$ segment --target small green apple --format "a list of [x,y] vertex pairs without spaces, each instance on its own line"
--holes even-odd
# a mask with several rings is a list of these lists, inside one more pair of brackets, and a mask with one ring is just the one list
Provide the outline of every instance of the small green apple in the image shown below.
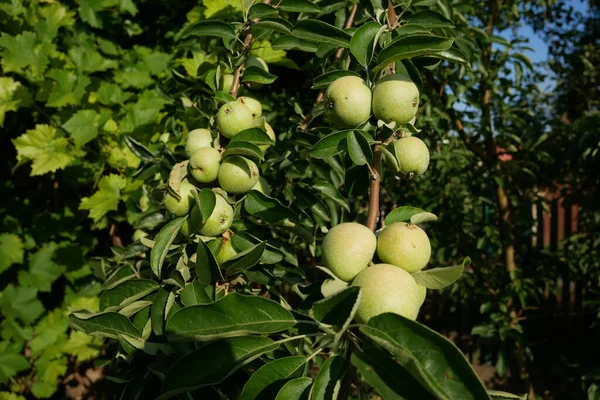
[[257,100],[249,97],[243,96],[240,97],[235,100],[245,105],[249,108],[252,113],[253,119],[261,118],[262,114],[262,107],[261,103]]
[[222,74],[219,81],[219,87],[221,91],[228,92],[231,90],[233,83],[234,76],[235,75],[226,73],[227,74]]
[[191,212],[191,220],[193,225],[198,233],[204,236],[208,236],[215,237],[225,232],[232,224],[234,216],[234,211],[230,204],[219,194],[215,194],[215,206],[212,213],[208,219],[207,219],[205,224],[202,224],[202,216],[197,205],[194,205]]
[[250,191],[257,181],[260,175],[256,163],[251,160],[241,156],[234,155],[224,159],[218,171],[218,182],[222,189],[231,194],[241,194]]
[[421,297],[420,298],[420,305],[421,307],[425,300],[426,299],[427,289],[426,287],[419,284],[417,284],[420,292]]
[[239,252],[233,247],[231,237],[227,238],[223,237],[222,242],[221,248],[218,253],[216,257],[217,262],[221,265],[222,264],[236,256]]
[[185,150],[188,157],[190,157],[194,152],[200,148],[208,147],[212,147],[213,142],[213,138],[210,130],[201,128],[202,129],[195,129],[191,131],[187,134],[186,139]]
[[396,222],[386,226],[377,238],[377,253],[381,261],[394,265],[411,273],[417,272],[424,268],[429,261],[431,254],[431,247],[429,239],[427,235],[419,226],[402,222]]
[[326,114],[331,123],[337,126],[342,127],[352,128],[367,120],[371,114],[371,90],[361,78],[356,76],[346,76],[336,80],[330,84],[325,92],[323,102]]
[[[270,124],[269,125],[266,121],[264,124],[265,128],[265,132],[270,138],[273,142],[276,142],[276,136],[274,131]],[[264,153],[273,145],[258,145],[258,146]]]
[[270,195],[271,188],[266,179],[261,176],[259,176],[259,178],[256,183],[252,188],[252,190],[256,190],[263,194],[268,195]]
[[244,103],[233,101],[225,104],[220,108],[217,114],[217,128],[222,135],[228,138],[231,138],[241,131],[252,127],[252,123],[253,119],[252,112]]
[[378,81],[373,90],[373,100],[372,105],[374,115],[379,119],[387,123],[395,121],[397,127],[410,121],[417,113],[419,102],[419,92],[417,87],[408,77],[397,74],[392,74],[384,77]]
[[427,170],[430,159],[429,151],[425,143],[420,139],[414,136],[404,137],[394,142],[394,147],[397,158],[400,164],[400,173],[406,175],[408,174],[421,175]]
[[322,260],[325,266],[333,272],[340,280],[348,281],[352,280],[359,272],[366,268],[371,261],[376,250],[377,242],[376,238],[373,232],[363,225],[352,222],[337,225],[327,232],[322,244]]
[[352,285],[361,287],[362,296],[355,318],[359,323],[367,324],[372,317],[388,312],[397,314],[412,320],[416,319],[422,302],[423,294],[419,286],[408,272],[389,264],[378,264],[365,268],[354,280]]
[[168,211],[174,215],[178,217],[186,215],[189,213],[190,209],[194,202],[194,198],[192,194],[192,190],[196,190],[195,186],[188,182],[182,181],[180,185],[179,192],[181,198],[179,200],[168,191],[166,191],[164,197],[163,202]]
[[187,239],[190,236],[194,229],[192,224],[191,221],[190,217],[189,217],[184,220],[184,222],[179,231],[179,235],[182,237]]
[[201,183],[207,183],[212,182],[217,179],[219,169],[221,160],[221,153],[217,150],[211,147],[203,147],[194,152],[190,158],[189,167],[190,172],[194,179]]

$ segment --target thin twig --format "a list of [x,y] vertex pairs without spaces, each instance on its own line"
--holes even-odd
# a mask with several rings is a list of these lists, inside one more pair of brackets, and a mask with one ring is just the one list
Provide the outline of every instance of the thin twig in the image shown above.
[[[317,95],[312,107],[308,114],[305,117],[300,125],[300,129],[303,131],[306,131],[311,120],[312,119],[314,110],[316,107],[322,100],[324,96],[324,89],[321,89]],[[353,25],[358,5],[359,4],[354,4],[346,21],[344,25],[344,29],[348,29]],[[342,46],[336,52],[332,62],[335,62],[341,59],[344,49]]]

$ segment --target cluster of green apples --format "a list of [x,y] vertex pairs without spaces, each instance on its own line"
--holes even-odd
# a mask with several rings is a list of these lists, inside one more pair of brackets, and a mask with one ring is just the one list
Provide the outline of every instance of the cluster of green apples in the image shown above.
[[[354,222],[348,222],[337,225],[327,232],[322,245],[322,262],[338,278],[361,288],[362,297],[354,319],[361,323],[368,323],[370,318],[388,312],[396,313],[410,319],[415,320],[426,295],[426,288],[418,284],[411,274],[424,268],[430,260],[431,248],[428,236],[419,226],[401,221],[389,225],[379,232],[378,236],[365,226]],[[372,261],[377,253],[378,263]]]
[[[330,84],[324,94],[324,103],[325,113],[332,125],[342,128],[354,128],[368,120],[372,115],[388,124],[394,122],[397,128],[408,123],[414,123],[419,103],[419,90],[409,77],[399,74],[392,74],[382,77],[371,89],[363,79],[357,76],[347,76],[339,78]],[[399,165],[398,173],[407,176],[420,175],[424,173],[428,167],[430,158],[428,148],[422,140],[413,136],[405,136],[394,140],[394,148]]]
[[[187,168],[179,185],[177,197],[170,191],[166,191],[163,200],[164,207],[176,217],[188,216],[180,230],[181,235],[187,237],[194,232],[203,236],[214,237],[224,234],[231,226],[234,218],[234,210],[226,197],[244,194],[254,189],[266,194],[270,189],[267,182],[260,175],[259,167],[255,161],[239,155],[231,155],[223,158],[218,142],[210,129],[202,128],[190,131],[186,136],[185,151],[189,159],[187,163],[179,164],[174,168]],[[226,103],[218,110],[216,118],[216,128],[222,137],[230,139],[240,132],[257,126],[256,121],[262,117],[262,104],[254,98],[242,96],[236,100]],[[221,189],[215,191],[215,204],[212,214],[204,222],[199,207],[194,198],[193,192],[205,187]],[[260,124],[274,143],[276,137],[272,127],[262,120]],[[260,145],[261,150],[265,152],[269,145]]]

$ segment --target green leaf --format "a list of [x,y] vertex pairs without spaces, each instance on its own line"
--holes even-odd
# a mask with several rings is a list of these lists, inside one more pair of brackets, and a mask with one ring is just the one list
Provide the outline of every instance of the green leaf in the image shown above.
[[277,76],[271,74],[267,71],[257,66],[251,66],[246,68],[245,68],[241,78],[242,82],[251,82],[265,84],[269,84],[273,82],[277,79]]
[[274,143],[272,140],[264,130],[259,128],[251,128],[238,132],[234,137],[230,139],[230,142],[234,142],[238,141],[251,143],[257,146],[262,145],[271,145]]
[[70,133],[77,147],[81,147],[93,139],[98,135],[98,130],[100,126],[101,118],[100,114],[93,110],[79,110],[64,124],[62,126],[66,131]]
[[164,226],[160,231],[155,238],[155,243],[151,251],[150,258],[150,263],[153,273],[159,278],[161,277],[162,267],[170,247],[184,222],[186,217],[181,217],[173,220]]
[[527,400],[529,395],[525,394],[521,395],[517,395],[502,391],[492,390],[488,390],[488,394],[495,400]]
[[364,165],[371,162],[372,156],[372,150],[367,141],[361,134],[358,134],[354,131],[350,131],[347,135],[348,152],[354,164],[359,165]]
[[[163,393],[157,400],[165,400],[177,394],[203,387],[217,384],[232,374],[242,366],[252,361],[263,354],[277,349],[279,345],[268,338],[260,336],[249,336],[243,337],[227,338],[213,342],[187,354],[182,358],[174,363],[168,371],[163,382]],[[190,375],[190,371],[195,372]]]
[[20,372],[25,370],[30,369],[30,365],[28,361],[25,357],[20,354],[4,352],[0,354],[0,384],[6,384],[9,380],[11,378]]
[[222,155],[223,160],[224,159],[229,156],[238,155],[249,158],[254,161],[258,163],[264,160],[264,155],[261,149],[256,145],[252,143],[243,141],[231,141],[226,148]]
[[159,288],[159,284],[153,280],[145,279],[137,279],[126,281],[111,289],[104,291],[100,298],[100,311],[106,311],[109,307],[111,311],[115,311],[132,303],[155,291]]
[[155,156],[149,149],[133,138],[129,136],[124,135],[125,142],[128,147],[137,157],[146,162],[154,160]]
[[[4,73],[14,72],[28,76],[30,70],[31,80],[41,80],[48,63],[50,54],[53,50],[49,43],[39,41],[35,32],[24,31],[14,37],[4,32],[0,37],[0,48],[3,48],[1,60]],[[29,70],[25,70],[28,66]]]
[[103,10],[102,0],[80,0],[78,10],[82,21],[83,21],[95,28],[103,28],[102,19],[95,13]]
[[283,385],[277,394],[275,400],[308,400],[309,388],[312,383],[312,379],[308,377],[301,377],[299,378],[292,379]]
[[360,64],[364,67],[368,66],[373,56],[375,40],[382,27],[378,22],[370,21],[359,27],[352,37],[350,44],[350,48],[351,52]]
[[320,8],[312,2],[308,0],[282,0],[279,4],[279,8],[283,10],[283,11],[305,13],[316,13],[320,12]]
[[203,0],[202,3],[206,8],[204,11],[204,17],[207,19],[219,14],[222,10],[224,13],[237,12],[242,12],[242,1],[238,0]]
[[424,10],[418,12],[415,14],[404,20],[408,24],[415,24],[423,27],[430,28],[454,28],[454,23],[441,14],[435,11],[431,10]]
[[[207,245],[201,239],[199,241],[197,249],[196,268],[195,268],[198,281],[204,286],[214,286],[217,280],[222,280],[223,278],[216,260],[215,257]],[[214,299],[214,296],[210,297]]]
[[68,165],[75,159],[75,155],[69,147],[68,139],[56,136],[56,129],[48,125],[39,124],[33,129],[27,130],[26,133],[12,140],[17,152],[17,159],[20,161],[29,160],[33,161],[31,172],[31,176],[41,175],[64,168]]
[[184,289],[180,293],[180,298],[182,303],[186,306],[190,306],[200,304],[207,304],[211,303],[211,299],[208,295],[203,285],[199,281],[195,281],[192,283],[186,285]]
[[313,80],[313,85],[310,89],[322,89],[328,86],[334,81],[342,77],[347,76],[354,76],[361,77],[358,73],[348,70],[334,70],[336,71],[331,71],[321,75],[317,77]]
[[68,340],[63,347],[63,351],[67,354],[74,356],[78,362],[83,362],[98,357],[103,347],[102,341],[97,338],[90,336],[83,332],[72,330]]
[[53,242],[49,242],[44,244],[40,250],[29,257],[29,269],[26,271],[23,270],[19,271],[19,285],[34,287],[42,292],[51,292],[52,283],[64,273],[66,268],[51,261],[58,246]]
[[98,191],[91,196],[82,198],[79,207],[80,210],[89,210],[89,216],[96,223],[106,215],[110,211],[117,211],[121,197],[121,190],[125,189],[127,183],[127,179],[121,175],[111,174],[102,177],[98,184]]
[[385,225],[391,225],[392,223],[409,221],[413,215],[424,213],[427,211],[414,207],[410,206],[402,206],[393,210],[386,216],[385,221]]
[[258,22],[253,25],[253,29],[257,28],[270,31],[274,31],[282,33],[286,35],[292,35],[293,24],[284,19],[280,18],[264,18]]
[[239,400],[269,399],[274,399],[279,391],[288,379],[299,375],[302,373],[301,369],[307,361],[305,357],[301,356],[291,356],[278,359],[270,362],[264,365],[251,375],[249,379],[244,386],[241,394]]
[[342,131],[335,132],[319,140],[310,150],[310,155],[315,158],[322,159],[336,155],[341,153],[347,150],[347,141],[348,133],[354,130],[344,130]]
[[48,313],[45,317],[41,319],[35,327],[35,334],[33,338],[29,343],[32,356],[35,357],[47,352],[49,346],[58,345],[62,345],[67,337],[66,332],[68,328],[68,321],[67,317],[62,309],[58,307]]
[[291,313],[275,302],[261,297],[243,295],[236,293],[232,293],[215,302],[210,304],[185,307],[174,313],[169,319],[166,326],[167,336],[172,340],[186,340],[209,341],[225,337],[230,337],[254,334],[266,334],[278,332],[288,329],[296,323]]
[[207,188],[202,188],[198,193],[194,193],[194,197],[202,218],[203,226],[212,214],[214,210],[216,202],[216,195],[211,189]]
[[438,219],[436,215],[432,213],[426,212],[422,212],[424,213],[418,213],[411,216],[410,221],[413,224],[420,224],[426,222],[436,222]]
[[435,268],[417,272],[412,274],[413,277],[417,283],[430,289],[442,289],[456,282],[463,272],[465,266],[471,263],[471,259],[466,256],[462,264],[449,267]]
[[165,329],[165,324],[167,317],[168,312],[167,308],[169,301],[169,297],[171,296],[171,292],[161,287],[157,294],[151,307],[151,325],[152,331],[156,336],[161,337],[163,336]]
[[387,400],[410,400],[414,399],[431,400],[435,398],[422,387],[419,382],[385,352],[373,345],[366,345],[361,350],[355,349],[352,353],[351,358],[351,362],[369,385],[373,386],[382,397]]
[[253,247],[241,252],[231,259],[222,264],[222,268],[226,271],[228,276],[232,276],[241,273],[255,265],[259,262],[265,250],[267,243],[268,242],[264,241],[254,246]]
[[19,236],[8,233],[0,234],[0,274],[6,270],[11,266],[15,264],[22,264],[24,260],[24,246],[22,241]]
[[5,318],[18,318],[26,324],[32,324],[46,310],[42,304],[37,298],[38,289],[28,287],[14,287],[11,283],[0,294],[0,310]]
[[221,21],[216,21],[200,21],[186,29],[182,37],[184,38],[192,35],[197,36],[209,36],[220,37],[224,39],[231,40],[235,40],[237,36],[236,37],[236,32],[233,26],[225,22]]
[[360,288],[356,286],[351,286],[340,291],[328,297],[314,303],[310,311],[310,316],[316,320],[326,324],[333,325],[339,329],[345,326],[353,317],[360,300]]
[[277,9],[268,4],[262,3],[256,3],[251,6],[249,10],[248,17],[251,20],[258,18],[261,18],[272,15],[277,15],[278,13]]
[[322,44],[330,44],[338,47],[349,48],[351,36],[346,32],[334,26],[318,20],[308,19],[304,19],[296,23],[293,30],[293,35],[298,38]]
[[[397,361],[425,388],[437,398],[462,399],[489,399],[488,394],[467,360],[457,347],[451,342],[433,330],[417,322],[409,320],[399,315],[386,313],[370,319],[369,324],[360,328],[363,333],[395,356]],[[430,368],[433,364],[437,368]]]
[[467,56],[461,51],[454,47],[452,47],[447,50],[445,50],[431,56],[434,57],[444,59],[453,62],[467,65],[470,69],[470,62]]
[[72,72],[66,70],[52,69],[45,75],[55,81],[47,101],[46,106],[60,108],[70,105],[76,106],[80,104],[86,88],[91,82],[90,78],[84,75],[79,76]]
[[341,382],[348,369],[348,362],[343,357],[335,355],[327,359],[320,369],[314,380],[314,383],[311,392],[311,400],[322,400],[337,399]]
[[121,314],[114,312],[86,315],[79,313],[69,315],[69,324],[72,328],[80,330],[89,335],[101,338],[107,337],[109,338],[118,339],[119,335],[127,335],[139,337],[140,333],[131,322],[128,318]]
[[97,92],[97,99],[101,104],[109,106],[113,105],[122,104],[130,98],[132,94],[128,92],[124,92],[119,85],[110,83],[103,81],[100,86]]
[[397,40],[379,52],[376,62],[376,67],[372,70],[375,72],[382,70],[390,64],[397,61],[404,59],[423,56],[432,55],[442,51],[447,50],[452,46],[453,39],[449,38],[424,35],[414,35],[412,36],[402,37]]
[[3,127],[5,116],[7,112],[16,111],[21,107],[29,105],[31,101],[31,96],[27,89],[19,82],[7,77],[0,77],[0,127]]

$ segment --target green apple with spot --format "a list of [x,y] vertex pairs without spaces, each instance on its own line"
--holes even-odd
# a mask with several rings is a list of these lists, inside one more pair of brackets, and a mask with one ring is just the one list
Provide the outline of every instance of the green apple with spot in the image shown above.
[[425,267],[429,261],[431,254],[431,247],[429,239],[425,231],[416,225],[403,222],[396,222],[387,226],[382,230],[377,239],[377,253],[379,258],[382,262],[394,265],[410,273],[418,272]]
[[427,169],[429,164],[430,158],[429,150],[424,142],[420,139],[414,136],[410,136],[408,137],[404,137],[394,142],[394,147],[397,158],[400,164],[400,169],[399,173],[403,175],[422,175]]
[[375,117],[387,123],[395,121],[397,127],[411,121],[415,116],[417,112],[419,103],[419,91],[417,87],[410,78],[399,74],[392,74],[384,77],[378,81],[373,90],[372,101],[372,107]]
[[423,299],[423,292],[410,273],[393,265],[382,263],[368,267],[359,273],[351,284],[361,288],[362,296],[355,317],[358,323],[367,324],[370,319],[378,315],[389,312],[397,314],[412,320],[417,318]]
[[376,238],[373,232],[363,225],[353,222],[347,222],[335,226],[327,232],[322,243],[322,259],[324,266],[328,268],[335,276],[344,281],[350,281],[364,269],[365,269],[372,260],[376,250],[377,242]]
[[217,178],[221,160],[221,153],[217,150],[211,147],[203,147],[194,152],[190,158],[188,166],[190,172],[193,178],[200,183],[209,183],[215,181]]
[[227,238],[223,237],[222,240],[222,244],[220,249],[216,257],[217,261],[220,265],[233,258],[239,253],[234,247],[232,243],[232,236]]
[[214,237],[220,235],[229,229],[233,222],[234,214],[232,206],[219,194],[215,194],[215,206],[210,216],[203,225],[202,220],[202,215],[198,206],[199,205],[194,205],[191,212],[191,221],[195,229],[200,235]]
[[195,201],[191,190],[196,190],[195,186],[190,183],[186,181],[181,181],[179,189],[180,199],[178,199],[172,194],[168,191],[166,191],[163,200],[164,205],[168,211],[177,217],[185,216],[189,213],[191,208]]
[[251,128],[253,119],[252,112],[244,103],[233,101],[225,104],[220,108],[217,114],[217,128],[221,134],[227,138],[231,138],[241,131]]
[[199,129],[195,129],[189,132],[186,137],[185,150],[189,158],[197,149],[208,147],[212,147],[213,139],[211,131],[207,129],[201,128]]
[[262,114],[262,107],[261,103],[257,100],[246,96],[241,96],[235,100],[245,105],[249,108],[252,113],[253,119],[261,118]]
[[258,167],[255,162],[242,156],[235,155],[225,158],[222,162],[218,172],[218,180],[219,186],[229,194],[242,194],[251,190],[257,182],[260,175]]
[[329,85],[325,92],[323,101],[325,113],[332,125],[342,128],[353,128],[367,120],[371,114],[371,90],[362,78],[355,76],[346,76],[337,79]]
[[231,89],[233,84],[234,76],[233,74],[226,73],[221,75],[219,82],[219,87],[221,91],[225,92],[229,92]]

